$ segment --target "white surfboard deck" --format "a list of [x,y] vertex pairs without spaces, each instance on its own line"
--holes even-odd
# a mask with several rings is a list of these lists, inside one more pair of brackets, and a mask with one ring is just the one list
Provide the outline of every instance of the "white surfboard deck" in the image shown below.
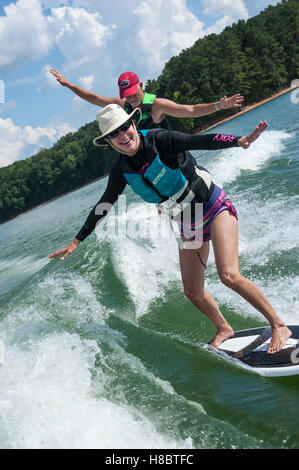
[[[208,344],[205,344],[204,347],[207,351],[211,352],[237,366],[254,373],[267,377],[282,377],[286,376],[299,375],[299,325],[287,326],[293,333],[282,350],[273,354],[268,354],[267,351],[271,338],[271,328],[267,327],[255,328],[236,332],[233,337],[223,342],[218,349]],[[248,347],[249,351],[244,350],[243,354],[239,354],[243,349]],[[254,342],[260,342],[254,348]],[[239,357],[232,357],[233,354],[239,355]],[[253,344],[253,348],[249,347]]]

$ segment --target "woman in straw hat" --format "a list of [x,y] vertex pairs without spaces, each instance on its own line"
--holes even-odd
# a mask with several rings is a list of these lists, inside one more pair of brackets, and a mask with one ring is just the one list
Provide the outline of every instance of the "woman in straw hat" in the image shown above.
[[[80,242],[84,240],[104,218],[107,213],[107,205],[112,206],[128,184],[144,201],[155,203],[162,212],[168,215],[173,225],[179,233],[179,252],[181,272],[185,296],[215,324],[217,332],[211,344],[216,347],[235,333],[221,313],[217,304],[213,298],[204,288],[204,277],[209,251],[210,240],[212,241],[218,274],[222,282],[240,295],[265,316],[272,328],[272,337],[267,353],[273,353],[281,349],[291,335],[290,331],[278,316],[267,299],[257,286],[240,274],[238,266],[238,232],[237,211],[222,189],[212,182],[210,173],[204,168],[200,166],[187,150],[213,150],[234,147],[248,148],[268,126],[267,122],[260,122],[249,136],[238,136],[218,134],[192,135],[160,129],[137,131],[136,124],[141,111],[137,109],[128,115],[118,104],[110,104],[98,113],[97,118],[102,134],[94,140],[95,146],[104,141],[121,153],[120,159],[113,167],[110,173],[107,187],[100,200],[90,213],[85,223],[73,241],[63,248],[49,255],[50,259],[60,256],[62,260],[75,251]],[[101,211],[101,205],[106,209]]]

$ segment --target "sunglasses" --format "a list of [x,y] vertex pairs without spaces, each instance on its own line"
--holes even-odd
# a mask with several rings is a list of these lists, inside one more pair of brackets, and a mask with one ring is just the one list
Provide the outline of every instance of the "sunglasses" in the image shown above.
[[105,136],[110,139],[111,138],[115,138],[119,133],[119,131],[125,132],[132,124],[132,121],[130,120],[128,120],[121,126],[115,130]]

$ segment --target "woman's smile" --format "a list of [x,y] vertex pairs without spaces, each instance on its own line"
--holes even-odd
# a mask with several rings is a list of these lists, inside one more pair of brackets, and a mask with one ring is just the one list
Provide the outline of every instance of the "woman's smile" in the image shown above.
[[124,153],[129,156],[133,156],[137,153],[139,146],[139,138],[138,133],[135,127],[132,124],[127,130],[123,131],[119,130],[118,135],[110,139],[111,142],[115,148],[119,149],[120,152]]

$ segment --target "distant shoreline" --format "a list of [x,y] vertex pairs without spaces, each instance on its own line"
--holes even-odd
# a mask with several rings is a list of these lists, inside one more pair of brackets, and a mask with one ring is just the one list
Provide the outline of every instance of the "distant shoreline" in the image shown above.
[[[246,106],[243,110],[236,113],[220,121],[219,121],[208,127],[195,130],[194,133],[199,134],[206,132],[231,120],[256,108],[285,94],[298,88],[299,84],[293,87],[289,87],[282,90],[259,102]],[[0,221],[0,225],[10,221],[27,213],[33,210],[41,207],[52,202],[57,199],[67,195],[73,192],[97,181],[107,176],[108,175],[103,175],[103,176],[96,178],[91,181],[84,184],[76,187],[69,191],[53,198],[36,206],[29,209],[15,216],[13,216],[3,221]]]
[[0,221],[0,225],[1,225],[19,217],[28,213],[34,210],[44,206],[56,200],[82,188],[91,184],[104,178],[109,175],[105,175],[101,176],[81,185],[77,186],[74,188],[62,194],[48,200],[23,212],[19,214],[2,221]]
[[217,122],[210,126],[203,128],[198,128],[198,129],[194,131],[194,133],[199,134],[206,132],[213,128],[221,125],[227,122],[260,106],[281,96],[289,92],[294,90],[299,87],[299,83],[298,85],[291,87],[286,88],[276,93],[265,99],[251,105],[245,106],[243,110],[236,113],[222,120]]

